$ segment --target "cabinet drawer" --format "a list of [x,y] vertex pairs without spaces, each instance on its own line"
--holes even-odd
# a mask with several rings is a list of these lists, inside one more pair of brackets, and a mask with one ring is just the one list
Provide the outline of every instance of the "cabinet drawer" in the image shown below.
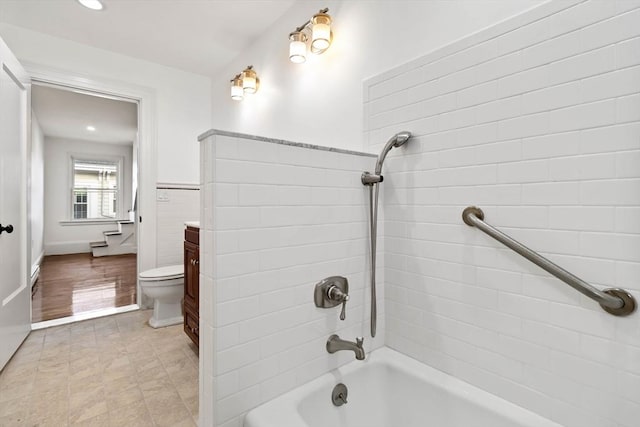
[[196,346],[199,346],[199,318],[197,314],[193,312],[189,306],[185,305],[184,308],[184,329],[185,333],[189,336]]
[[185,228],[185,240],[192,243],[196,245],[199,245],[199,229],[190,227]]

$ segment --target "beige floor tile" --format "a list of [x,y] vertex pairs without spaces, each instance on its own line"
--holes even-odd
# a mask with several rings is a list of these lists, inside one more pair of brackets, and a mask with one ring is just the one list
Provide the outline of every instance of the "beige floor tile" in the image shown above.
[[[109,414],[106,412],[86,420],[73,423],[69,424],[74,427],[111,427],[110,419]],[[123,427],[133,426],[135,424],[124,424]]]
[[109,411],[110,423],[111,427],[135,426],[138,427],[152,427],[154,424],[144,401],[140,401]]
[[73,350],[72,351],[69,358],[70,362],[72,363],[76,361],[83,361],[87,362],[91,360],[93,364],[94,362],[96,365],[99,361],[100,350],[97,347],[93,348],[85,348]]
[[29,371],[24,371],[5,374],[0,380],[0,391],[20,386],[31,384],[35,381],[36,375],[36,371],[33,370]]
[[198,378],[198,370],[194,368],[185,367],[184,369],[177,371],[173,372],[169,375],[174,384],[177,386],[181,385],[185,383],[191,383],[196,382],[197,384]]
[[155,351],[158,357],[164,365],[165,365],[174,361],[179,360],[185,359],[186,357],[181,347],[176,349],[165,351]]
[[150,397],[145,399],[149,410],[153,419],[157,426],[162,426],[173,427],[186,420],[190,421],[192,418],[191,414],[182,402],[177,392],[165,390]]
[[62,393],[59,398],[55,395],[51,394],[43,394],[33,397],[30,401],[28,417],[29,425],[55,425],[55,421],[62,425],[66,425],[68,421],[69,411],[69,402],[66,392],[63,396]]
[[198,417],[199,405],[199,400],[198,395],[194,395],[196,396],[186,397],[188,398],[182,398],[184,404],[187,408],[193,417],[197,418]]
[[143,395],[134,377],[125,377],[114,381],[105,382],[105,391],[107,406],[110,411],[130,404],[138,402],[143,400]]
[[130,363],[129,359],[126,355],[110,360],[112,361],[104,362],[102,364],[102,373],[104,381],[112,381],[123,377],[134,376],[136,373],[132,364]]
[[196,382],[185,383],[175,386],[181,398],[185,399],[193,397],[197,397],[199,393],[198,381],[194,381]]
[[2,371],[2,373],[0,376],[0,383],[5,379],[11,378],[15,376],[21,376],[27,373],[31,373],[32,374],[36,372],[40,361],[35,361],[20,363],[13,363],[13,359]]
[[[169,425],[172,427],[197,427],[197,424],[192,420],[194,419],[186,419],[184,420],[178,421],[173,424]],[[169,427],[168,423],[166,426]]]
[[137,372],[136,375],[137,381],[141,384],[147,381],[157,379],[168,377],[168,375],[161,364],[157,366]]
[[40,359],[41,353],[40,351],[33,351],[29,352],[25,351],[19,351],[11,358],[10,363],[12,365],[16,365],[33,362],[36,362]]
[[65,359],[62,359],[55,357],[51,358],[42,358],[39,362],[37,369],[38,374],[42,373],[62,375],[68,375],[69,371],[69,361]]
[[102,370],[95,359],[91,358],[87,360],[83,359],[79,359],[70,363],[70,371],[69,380],[70,384],[83,381],[86,378],[95,376],[102,377]]
[[38,380],[37,376],[34,385],[32,393],[43,393],[48,391],[59,392],[67,392],[69,388],[69,376],[62,376],[58,377],[45,380]]
[[23,426],[27,425],[27,410],[21,410],[4,416],[0,416],[0,426],[6,427],[19,426]]
[[163,362],[164,367],[168,374],[171,375],[185,370],[190,371],[196,369],[192,361],[182,353],[182,358],[165,362]]
[[[30,411],[35,411],[40,409],[44,412],[48,408],[54,410],[58,409],[68,413],[69,395],[68,386],[63,388],[59,388],[43,389],[39,386],[34,388],[33,392],[28,398]],[[47,405],[42,405],[44,401]]]
[[136,372],[140,372],[145,371],[149,369],[162,368],[161,360],[152,352],[140,352],[136,353],[133,353],[128,356]]
[[104,414],[108,411],[104,390],[101,385],[100,387],[73,395],[70,396],[69,409],[69,420],[70,424],[83,422],[99,415]]
[[159,392],[161,392],[174,387],[174,385],[168,376],[164,376],[156,379],[152,379],[144,382],[139,383],[139,387],[145,397],[149,397]]
[[77,399],[79,395],[85,394],[90,391],[97,390],[101,389],[103,385],[102,376],[100,373],[96,373],[96,374],[79,379],[71,380],[68,387],[69,391],[69,395],[71,399]]
[[0,402],[4,402],[14,400],[18,398],[22,398],[29,395],[34,390],[33,382],[29,382],[31,383],[27,383],[16,385],[14,385],[9,388],[0,388]]
[[4,402],[0,402],[0,418],[17,413],[24,411],[25,413],[25,417],[28,411],[28,407],[29,399],[19,398],[13,400]]
[[35,420],[29,417],[27,424],[30,427],[64,427],[68,426],[68,415],[66,412],[65,414],[51,415],[47,417],[41,419]]

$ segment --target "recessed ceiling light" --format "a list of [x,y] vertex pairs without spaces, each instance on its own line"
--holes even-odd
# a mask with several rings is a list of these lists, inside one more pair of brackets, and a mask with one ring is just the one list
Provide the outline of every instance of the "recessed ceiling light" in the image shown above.
[[86,127],[86,130],[92,132],[93,132],[97,129],[93,126],[90,125]]
[[100,0],[78,0],[79,3],[84,6],[90,9],[95,10],[102,10],[104,7]]

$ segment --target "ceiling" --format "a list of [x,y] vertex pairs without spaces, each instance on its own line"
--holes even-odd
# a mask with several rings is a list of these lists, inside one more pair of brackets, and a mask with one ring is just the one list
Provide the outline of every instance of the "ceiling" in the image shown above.
[[220,68],[227,64],[293,5],[293,0],[102,0],[105,7],[102,11],[93,11],[82,6],[75,0],[0,0],[0,21],[99,48],[208,76],[214,75]]
[[[44,86],[32,85],[32,108],[45,136],[98,142],[122,145],[131,145],[137,135],[137,103],[116,100]],[[95,126],[95,131],[87,131],[87,126]]]

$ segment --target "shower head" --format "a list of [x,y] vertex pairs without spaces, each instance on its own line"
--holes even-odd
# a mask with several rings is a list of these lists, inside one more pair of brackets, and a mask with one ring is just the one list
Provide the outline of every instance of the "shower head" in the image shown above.
[[399,147],[405,144],[411,137],[411,133],[407,131],[403,131],[396,134],[388,140],[380,154],[376,163],[375,175],[380,175],[381,171],[382,165],[386,156],[391,149],[395,147]]
[[410,138],[412,133],[405,131],[401,132],[400,132],[393,136],[391,140],[394,140],[393,147],[399,147],[406,143]]

